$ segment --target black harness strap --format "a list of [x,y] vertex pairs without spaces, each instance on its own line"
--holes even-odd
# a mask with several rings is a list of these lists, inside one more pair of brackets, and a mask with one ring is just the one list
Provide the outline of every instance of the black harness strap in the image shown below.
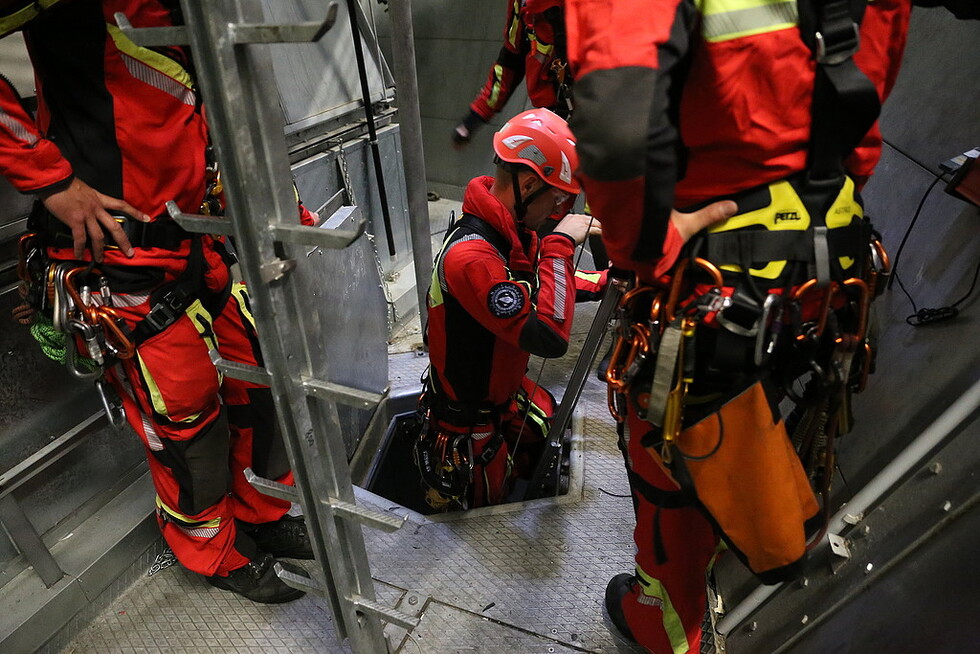
[[[116,216],[131,245],[135,248],[159,248],[174,251],[180,249],[184,242],[192,238],[192,234],[181,227],[168,217],[162,216],[151,222],[145,223],[128,217]],[[33,208],[28,223],[28,229],[44,234],[47,247],[73,247],[73,237],[68,227],[53,215],[38,201]],[[105,233],[105,247],[116,247],[116,243],[109,233]]]
[[[706,258],[716,265],[735,264],[748,268],[750,264],[782,260],[813,263],[815,258],[813,247],[814,233],[812,229],[779,231],[771,230],[758,230],[711,233],[706,240]],[[855,221],[849,225],[827,231],[828,244],[833,255],[857,258],[866,250],[867,239],[871,231],[863,222]]]
[[[149,301],[151,309],[142,321],[138,323],[132,331],[132,341],[137,347],[150,338],[162,332],[179,319],[193,302],[201,298],[203,287],[203,274],[204,262],[201,237],[193,237],[191,245],[191,251],[188,258],[188,265],[182,274],[174,281],[161,286],[151,293]],[[227,299],[230,287],[230,282],[224,292],[218,295]]]
[[473,233],[478,235],[491,244],[505,260],[509,259],[511,245],[504,235],[486,222],[473,214],[464,214],[456,223],[463,231],[458,230],[453,236],[451,242],[456,240],[460,237]]
[[808,183],[832,182],[836,183],[844,176],[843,159],[849,155],[872,126],[880,113],[880,100],[873,84],[854,62],[853,55],[860,47],[859,29],[866,5],[866,0],[798,0],[801,36],[814,54],[817,66],[812,109],[812,123],[808,167]]

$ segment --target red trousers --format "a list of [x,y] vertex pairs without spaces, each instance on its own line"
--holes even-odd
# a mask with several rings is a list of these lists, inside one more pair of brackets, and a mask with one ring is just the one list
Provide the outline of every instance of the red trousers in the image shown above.
[[[711,524],[697,507],[659,508],[638,489],[639,484],[632,483],[637,525],[634,529],[636,572],[639,582],[634,591],[623,599],[622,609],[633,636],[641,645],[658,654],[668,653],[699,652],[701,628],[706,606],[705,575],[718,551],[719,541]],[[676,491],[679,487],[641,445],[641,440],[654,426],[638,417],[631,409],[627,423],[629,470],[644,482],[662,491]],[[658,542],[666,559],[658,562],[657,549]]]
[[[225,360],[254,365],[263,364],[244,285],[234,284],[228,295],[229,270],[210,244],[205,243],[205,298],[192,304],[172,325],[139,345],[135,356],[107,370],[107,378],[122,398],[128,421],[144,443],[157,498],[157,516],[164,538],[184,567],[205,575],[223,575],[248,563],[257,553],[254,542],[237,528],[236,520],[255,524],[278,520],[289,508],[289,503],[260,494],[247,483],[242,472],[248,466],[259,475],[291,485],[292,481],[269,388],[222,376],[209,359],[209,350],[215,348]],[[117,296],[114,305],[132,329],[150,310],[148,297],[136,295]]]
[[[543,452],[544,445],[556,407],[555,399],[545,388],[536,385],[525,377],[515,400],[501,418],[500,428],[504,439],[495,455],[485,466],[479,465],[474,468],[469,508],[474,508],[501,503],[505,501],[515,479],[530,479]],[[474,457],[479,457],[492,440],[494,425],[470,428]],[[530,406],[526,400],[531,397]],[[449,427],[454,430],[459,427]]]

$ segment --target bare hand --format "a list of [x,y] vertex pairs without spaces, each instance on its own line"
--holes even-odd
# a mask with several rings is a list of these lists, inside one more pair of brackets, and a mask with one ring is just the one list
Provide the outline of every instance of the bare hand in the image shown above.
[[116,244],[127,257],[132,257],[135,253],[122,227],[105,209],[110,209],[123,212],[140,221],[147,222],[151,220],[150,216],[136,209],[123,200],[101,194],[76,177],[66,189],[42,197],[42,202],[47,209],[71,230],[75,257],[80,260],[87,245],[91,247],[93,259],[97,262],[101,262],[103,258],[105,231],[111,235]]
[[692,213],[683,213],[676,210],[672,210],[670,219],[685,243],[692,237],[701,230],[721,222],[734,215],[738,210],[737,204],[729,199],[710,204]]
[[601,226],[597,219],[593,216],[582,214],[567,214],[558,224],[555,228],[554,232],[564,233],[573,239],[577,245],[581,245],[589,235],[601,235]]

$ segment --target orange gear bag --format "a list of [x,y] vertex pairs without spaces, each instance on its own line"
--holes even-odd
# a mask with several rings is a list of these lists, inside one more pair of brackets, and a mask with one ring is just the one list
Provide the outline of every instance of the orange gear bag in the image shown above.
[[[819,512],[819,505],[781,419],[775,417],[762,382],[758,381],[712,414],[681,432],[673,446],[672,474],[681,484],[693,486],[698,499],[731,548],[764,583],[777,583],[795,577],[806,555],[806,526]],[[661,456],[655,447],[646,447],[659,463]]]

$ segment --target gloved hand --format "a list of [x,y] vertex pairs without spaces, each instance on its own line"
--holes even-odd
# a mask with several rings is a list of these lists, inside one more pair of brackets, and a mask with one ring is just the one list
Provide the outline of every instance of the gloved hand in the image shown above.
[[485,123],[484,119],[475,111],[471,110],[453,130],[451,135],[454,146],[458,149],[468,144],[476,130]]

